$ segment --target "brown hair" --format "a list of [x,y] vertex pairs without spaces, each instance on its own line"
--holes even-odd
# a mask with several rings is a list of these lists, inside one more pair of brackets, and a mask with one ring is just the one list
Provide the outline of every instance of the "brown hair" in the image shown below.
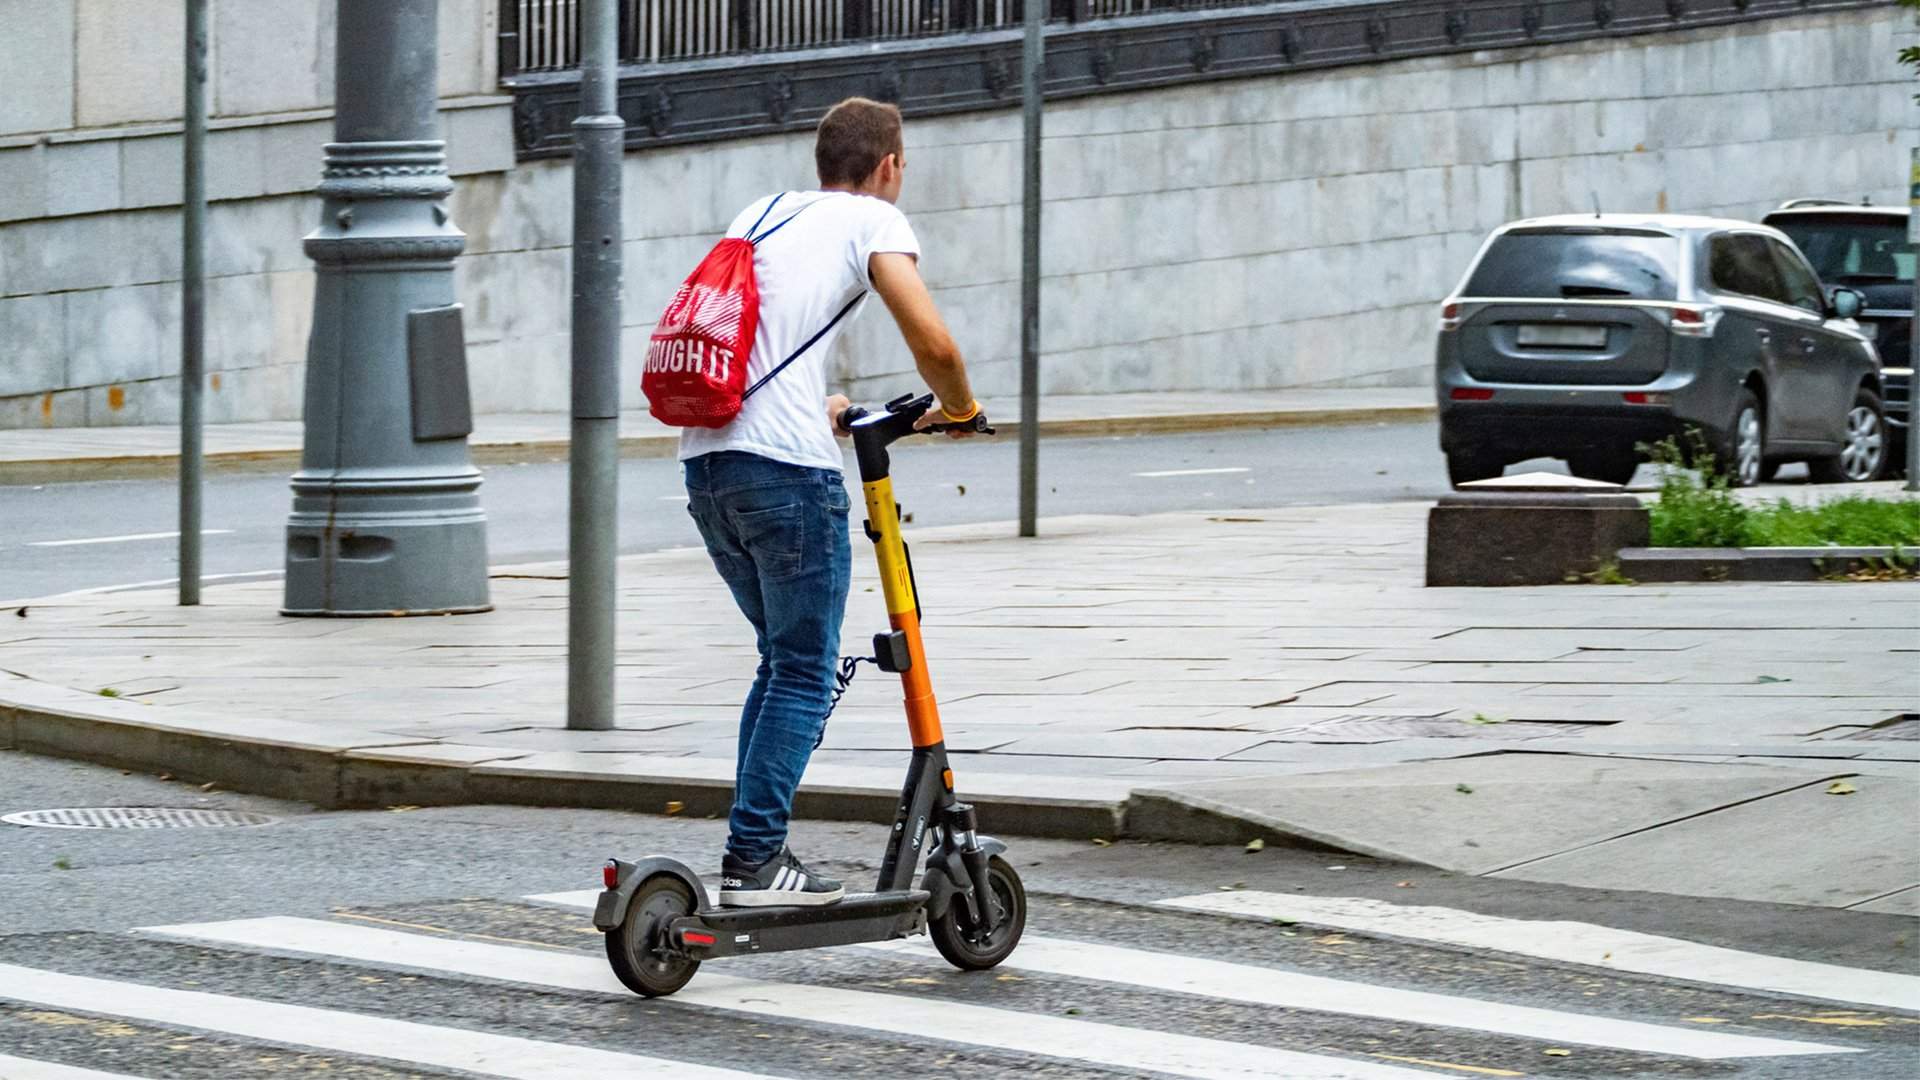
[[897,106],[852,96],[830,109],[819,124],[815,149],[816,169],[822,185],[857,185],[868,177],[887,155],[903,153],[901,114]]

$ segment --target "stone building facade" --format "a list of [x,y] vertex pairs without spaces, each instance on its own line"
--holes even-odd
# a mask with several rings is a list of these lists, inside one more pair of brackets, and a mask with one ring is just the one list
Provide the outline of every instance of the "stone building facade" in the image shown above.
[[[1429,376],[1434,311],[1489,228],[1516,217],[1588,209],[1667,210],[1754,217],[1790,196],[1825,195],[1898,201],[1919,115],[1894,57],[1911,24],[1891,5],[1721,27],[1435,57],[1075,99],[1048,106],[1045,151],[1044,389],[1050,393],[1423,384]],[[0,100],[0,427],[170,423],[178,407],[180,0],[0,0],[0,71],[19,73]],[[334,70],[331,0],[213,0],[208,419],[297,419],[314,280],[300,240],[311,229]],[[475,409],[487,412],[567,409],[571,174],[566,159],[514,160],[511,99],[499,93],[493,52],[495,0],[441,0],[443,118],[458,189],[452,211],[470,240],[458,263]],[[988,397],[1017,391],[1020,119],[1016,110],[912,120],[906,208],[925,246],[924,270]],[[628,153],[626,182],[628,402],[636,405],[644,339],[667,296],[741,205],[773,189],[811,185],[810,136],[789,134]],[[853,395],[886,396],[911,386],[911,361],[882,317],[870,317],[845,336],[835,358],[837,381]]]

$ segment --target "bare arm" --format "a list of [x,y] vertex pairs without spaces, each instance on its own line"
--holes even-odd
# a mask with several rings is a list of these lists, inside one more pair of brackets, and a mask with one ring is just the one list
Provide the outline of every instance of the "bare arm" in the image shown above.
[[958,345],[954,342],[917,270],[915,258],[903,253],[879,252],[869,258],[869,278],[896,321],[920,373],[949,416],[967,416],[976,405]]

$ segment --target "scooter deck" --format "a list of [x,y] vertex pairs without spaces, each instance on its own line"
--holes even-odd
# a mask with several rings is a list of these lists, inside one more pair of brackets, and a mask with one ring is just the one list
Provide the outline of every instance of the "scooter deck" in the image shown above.
[[924,931],[929,891],[913,890],[850,894],[830,905],[751,908],[715,907],[673,920],[672,930],[689,953],[703,959],[715,957],[887,940]]

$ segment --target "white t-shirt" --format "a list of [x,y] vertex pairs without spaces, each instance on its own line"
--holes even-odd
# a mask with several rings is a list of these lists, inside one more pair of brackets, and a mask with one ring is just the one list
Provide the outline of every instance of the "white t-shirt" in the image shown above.
[[[783,194],[757,232],[762,234],[784,220],[793,219],[755,246],[754,265],[759,296],[759,323],[749,361],[747,383],[750,387],[829,323],[855,296],[872,287],[868,275],[869,257],[877,252],[919,253],[919,244],[902,211],[882,199],[843,192],[809,191]],[[825,418],[825,360],[839,334],[867,306],[864,300],[793,362],[745,400],[738,416],[724,428],[683,428],[678,456],[681,461],[719,451],[738,450],[797,465],[840,470],[843,457]],[[735,218],[726,236],[744,237],[774,197],[758,199]]]

